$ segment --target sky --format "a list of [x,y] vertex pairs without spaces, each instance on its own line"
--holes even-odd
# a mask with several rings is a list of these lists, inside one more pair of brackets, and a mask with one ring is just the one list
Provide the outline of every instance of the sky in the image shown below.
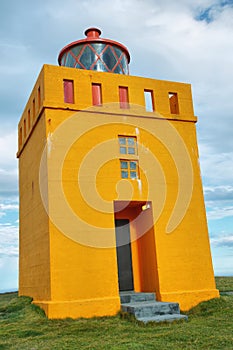
[[138,76],[191,83],[195,113],[198,117],[197,132],[199,147],[201,171],[203,182],[210,240],[215,275],[233,275],[233,98],[233,0],[117,0],[113,1],[103,0],[42,0],[38,2],[27,0],[1,0],[0,7],[0,123],[0,290],[17,290],[18,280],[18,163],[16,158],[17,146],[17,125],[31,91],[43,64],[57,65],[57,58],[61,49],[70,42],[84,38],[84,31],[89,27],[99,27],[102,31],[102,37],[118,41],[125,45],[131,53],[130,74]]

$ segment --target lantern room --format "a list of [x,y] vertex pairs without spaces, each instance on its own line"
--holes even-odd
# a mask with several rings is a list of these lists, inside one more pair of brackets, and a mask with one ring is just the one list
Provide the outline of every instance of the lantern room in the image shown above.
[[115,73],[122,74],[129,74],[129,68],[130,56],[128,51],[126,47],[119,43],[112,40],[106,39],[100,37],[101,33],[100,29],[94,28],[90,28],[85,31],[86,38],[84,39],[73,42],[64,47],[61,51],[58,58],[59,65],[68,67],[91,70],[98,71]]

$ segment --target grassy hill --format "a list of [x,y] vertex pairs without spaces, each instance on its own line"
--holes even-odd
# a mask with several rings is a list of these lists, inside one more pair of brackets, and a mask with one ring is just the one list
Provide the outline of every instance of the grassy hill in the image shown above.
[[[123,349],[132,350],[157,349],[161,350],[206,349],[233,349],[233,295],[225,295],[220,298],[202,303],[188,312],[189,318],[188,322],[168,324],[152,324],[144,325],[129,317],[120,314],[114,317],[71,320],[73,319],[57,320],[48,320],[40,309],[31,303],[31,299],[27,297],[18,297],[16,293],[0,294],[0,349],[29,350],[96,349],[118,350]],[[233,291],[233,277],[216,278],[217,286],[222,292]]]

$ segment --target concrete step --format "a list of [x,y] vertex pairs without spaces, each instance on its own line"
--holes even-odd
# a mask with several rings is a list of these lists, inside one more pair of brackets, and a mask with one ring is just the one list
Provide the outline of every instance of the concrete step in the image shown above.
[[156,298],[155,293],[140,293],[132,291],[127,292],[127,291],[125,292],[120,292],[120,296],[121,304],[129,303],[134,302],[152,301],[155,301]]
[[155,300],[156,298],[155,293],[136,293],[133,291],[127,291],[125,292],[120,292],[121,306],[122,311],[134,315],[136,319],[143,323],[154,322],[171,322],[183,320],[187,320],[189,318],[185,315],[181,315],[179,305],[178,303],[170,302],[159,302]]
[[138,320],[138,318],[147,317],[151,317],[161,315],[180,314],[180,310],[179,305],[178,303],[163,302],[151,301],[146,301],[142,302],[133,302],[120,305],[123,312],[127,312],[134,315]]
[[137,320],[146,324],[146,323],[151,322],[158,322],[156,323],[162,322],[166,322],[183,321],[181,320],[186,321],[188,320],[188,316],[179,314],[168,314],[164,315],[160,315],[149,317],[145,317],[137,318]]

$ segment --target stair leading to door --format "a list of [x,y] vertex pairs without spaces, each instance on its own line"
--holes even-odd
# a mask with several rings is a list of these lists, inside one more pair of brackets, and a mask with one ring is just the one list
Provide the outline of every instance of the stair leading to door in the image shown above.
[[185,315],[180,314],[180,309],[178,303],[170,302],[162,302],[156,301],[155,293],[138,293],[131,291],[127,292],[120,292],[121,306],[121,310],[130,314],[134,315],[136,319],[144,323],[151,322],[170,322],[182,320],[186,320],[189,318]]

